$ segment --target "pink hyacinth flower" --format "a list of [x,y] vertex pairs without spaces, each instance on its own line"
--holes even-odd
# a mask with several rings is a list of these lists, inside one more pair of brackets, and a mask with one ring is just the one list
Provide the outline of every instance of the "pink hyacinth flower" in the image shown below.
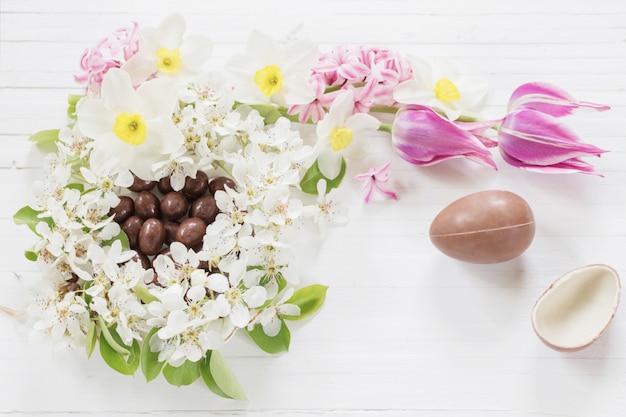
[[507,115],[499,130],[499,149],[504,161],[514,166],[528,170],[551,173],[560,173],[577,172],[597,174],[592,165],[579,158],[587,156],[598,156],[607,151],[592,145],[583,143],[573,131],[562,123],[555,117],[537,110],[529,109],[521,109]]
[[354,179],[365,180],[361,190],[365,193],[364,202],[369,203],[375,190],[385,197],[397,200],[398,198],[396,193],[385,186],[388,182],[389,178],[389,174],[388,170],[392,161],[390,160],[378,168],[370,168],[368,172],[356,175]]
[[[491,153],[487,147],[475,133],[476,126],[472,124],[471,129],[465,129],[438,114],[430,107],[419,105],[410,105],[400,109],[396,115],[392,128],[392,142],[400,157],[413,164],[420,165],[429,165],[452,158],[464,157],[492,168],[498,169],[492,158]],[[497,122],[483,124],[484,129],[491,127]]]

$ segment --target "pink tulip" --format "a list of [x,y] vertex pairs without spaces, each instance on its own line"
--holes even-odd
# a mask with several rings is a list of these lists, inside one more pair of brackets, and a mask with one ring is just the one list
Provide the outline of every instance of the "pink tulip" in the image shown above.
[[441,116],[429,107],[420,105],[410,105],[400,109],[396,115],[392,128],[392,142],[400,157],[413,164],[420,165],[429,165],[451,158],[463,157],[488,166],[497,169],[496,165],[487,146],[482,140],[483,136],[477,136],[477,130],[485,130],[498,122],[483,122],[478,129],[476,124],[471,124],[464,129],[462,123],[454,123]]
[[511,111],[522,109],[533,109],[556,117],[560,117],[571,114],[577,109],[584,108],[600,111],[610,110],[609,106],[594,103],[579,101],[574,98],[566,91],[556,86],[549,84],[536,82],[523,84],[516,89],[511,96],[508,105],[508,110]]
[[504,118],[498,134],[499,150],[504,160],[511,165],[524,169],[543,172],[579,172],[597,174],[592,165],[579,158],[589,156],[598,156],[607,151],[590,144],[583,143],[575,133],[557,118],[570,114],[580,108],[602,111],[608,110],[610,106],[578,101],[565,91],[551,85],[538,83],[529,83],[521,86],[514,91],[509,102],[510,113]]
[[529,109],[521,109],[513,112],[506,116],[502,125],[499,130],[499,149],[504,160],[511,165],[529,170],[544,172],[572,172],[595,173],[592,165],[580,159],[580,157],[591,156],[598,156],[607,151],[589,144],[582,143],[576,134],[552,115]]

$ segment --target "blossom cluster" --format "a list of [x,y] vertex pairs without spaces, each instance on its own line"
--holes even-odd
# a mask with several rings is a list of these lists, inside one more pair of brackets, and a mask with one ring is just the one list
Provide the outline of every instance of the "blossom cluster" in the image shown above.
[[[58,345],[85,348],[90,355],[98,344],[103,358],[114,369],[131,375],[140,365],[148,381],[162,373],[171,384],[186,385],[201,377],[211,390],[226,397],[242,398],[241,392],[218,352],[241,329],[262,349],[271,353],[287,350],[290,334],[285,321],[310,317],[323,304],[326,288],[318,284],[303,285],[297,261],[305,255],[294,243],[309,240],[301,236],[323,235],[327,224],[347,222],[345,207],[336,199],[349,162],[365,150],[361,140],[371,131],[389,131],[394,152],[411,164],[427,165],[460,156],[497,169],[491,150],[497,146],[505,162],[521,168],[549,172],[596,172],[582,157],[601,154],[606,151],[583,142],[559,120],[580,107],[604,112],[608,106],[579,101],[558,87],[540,83],[524,84],[513,92],[506,115],[493,121],[480,118],[479,109],[487,94],[487,84],[458,74],[443,58],[429,61],[381,48],[339,46],[324,54],[308,39],[275,40],[255,29],[251,34],[244,53],[234,55],[221,70],[205,70],[213,48],[212,40],[200,35],[185,36],[185,19],[174,13],[156,27],[119,29],[82,55],[76,81],[85,86],[84,93],[70,108],[71,121],[64,129],[37,133],[32,140],[55,144],[56,151],[46,156],[45,179],[34,186],[36,202],[15,214],[16,222],[27,224],[40,239],[26,255],[38,263],[43,274],[38,296],[28,309],[35,329]],[[174,239],[159,252],[144,257],[112,215],[136,179],[155,183],[166,179],[174,192],[183,191],[189,178],[226,176],[232,182],[212,195],[219,213],[205,228],[200,245],[187,245]],[[358,176],[368,203],[375,193],[397,200],[389,180],[389,161]],[[308,124],[316,125],[314,138],[308,137],[300,128]],[[393,114],[393,124],[385,123],[383,114]]]

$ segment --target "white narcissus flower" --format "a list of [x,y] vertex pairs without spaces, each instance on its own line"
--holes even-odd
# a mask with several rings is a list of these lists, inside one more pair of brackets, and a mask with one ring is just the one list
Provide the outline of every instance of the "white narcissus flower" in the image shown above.
[[245,103],[274,103],[284,106],[309,103],[315,99],[315,93],[308,80],[311,69],[318,61],[319,50],[316,44],[309,40],[297,40],[281,43],[255,29],[250,35],[247,44],[245,55],[234,55],[227,64],[226,69],[233,76],[235,99]]
[[189,80],[197,74],[204,63],[211,55],[213,48],[213,44],[208,38],[198,35],[194,35],[183,39],[186,24],[183,17],[179,14],[172,14],[163,20],[157,28],[145,28],[140,31],[139,51],[121,67],[131,75],[133,85],[138,85],[154,74],[160,77],[174,77],[184,82]]
[[317,124],[316,131],[317,137],[316,150],[318,154],[318,166],[323,175],[332,179],[337,177],[341,169],[341,162],[343,157],[356,156],[355,152],[363,147],[352,145],[353,140],[367,131],[376,131],[380,125],[380,121],[370,115],[363,113],[353,114],[354,106],[353,92],[349,90],[337,97],[331,105],[328,114]]
[[179,148],[183,142],[183,136],[173,123],[172,115],[178,103],[175,83],[168,79],[159,78],[148,81],[135,90],[127,73],[118,69],[112,69],[107,72],[102,83],[102,97],[95,99],[85,99],[78,103],[76,114],[82,132],[94,140],[90,161],[91,170],[99,170],[105,167],[111,172],[129,169],[140,178],[147,180],[155,180],[153,165],[168,159],[170,154]]
[[404,104],[419,104],[431,107],[445,113],[447,118],[451,120],[457,120],[461,115],[468,116],[476,116],[475,112],[486,96],[488,91],[488,86],[485,82],[468,77],[459,75],[451,65],[443,58],[434,58],[431,63],[416,57],[410,59],[414,78],[403,82],[396,87],[393,94],[394,100]]

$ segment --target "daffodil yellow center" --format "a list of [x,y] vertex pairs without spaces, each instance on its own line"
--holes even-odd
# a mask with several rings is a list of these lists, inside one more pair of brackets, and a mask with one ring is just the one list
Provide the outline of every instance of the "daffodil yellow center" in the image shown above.
[[116,117],[113,131],[118,138],[126,143],[133,145],[139,145],[144,142],[146,135],[146,126],[140,114],[133,114],[121,113]]
[[282,87],[283,80],[282,82],[281,70],[278,66],[274,65],[268,65],[261,69],[256,72],[254,76],[254,80],[255,84],[259,87],[260,91],[267,96],[270,97],[279,91]]
[[175,74],[181,71],[182,65],[182,61],[179,49],[170,49],[162,47],[156,51],[157,61],[156,65],[158,70],[169,73]]
[[342,127],[336,127],[332,132],[330,136],[331,143],[331,147],[333,151],[338,151],[343,149],[347,147],[351,142],[353,138],[353,131],[350,129]]
[[452,81],[447,78],[441,78],[436,82],[434,90],[436,97],[440,100],[444,102],[451,101],[456,101],[460,99],[460,94],[456,86]]

